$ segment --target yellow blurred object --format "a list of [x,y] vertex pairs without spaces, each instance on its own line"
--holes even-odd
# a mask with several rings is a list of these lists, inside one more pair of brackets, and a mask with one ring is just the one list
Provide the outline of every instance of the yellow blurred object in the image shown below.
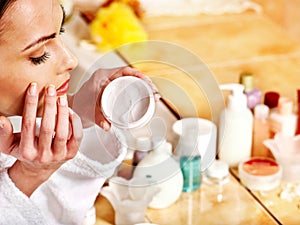
[[144,41],[148,39],[148,35],[143,28],[141,22],[134,13],[132,9],[126,4],[122,2],[114,2],[107,7],[100,8],[97,13],[95,19],[91,22],[90,27],[92,40],[95,42],[99,50],[103,51],[107,51],[115,48],[121,45],[134,42],[140,41]]

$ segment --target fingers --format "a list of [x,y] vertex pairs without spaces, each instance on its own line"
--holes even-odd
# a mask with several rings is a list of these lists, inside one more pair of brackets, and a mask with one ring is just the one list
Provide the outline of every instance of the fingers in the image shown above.
[[41,125],[40,130],[38,145],[39,153],[39,159],[42,163],[44,162],[48,162],[52,157],[52,151],[51,147],[53,138],[54,130],[55,132],[56,116],[57,112],[56,99],[56,91],[54,86],[53,85],[49,85],[46,90],[46,92],[44,98],[44,106]]
[[69,109],[70,120],[71,128],[71,136],[67,143],[67,147],[68,151],[67,152],[66,159],[70,159],[74,157],[76,154],[79,148],[80,144],[82,140],[83,134],[83,130],[82,123],[80,118],[77,114],[72,111],[74,110]]
[[55,135],[53,141],[53,153],[55,157],[59,159],[64,157],[66,153],[66,144],[68,140],[69,134],[69,109],[68,107],[67,96],[65,95],[58,97],[57,110],[57,118],[55,131]]
[[151,88],[154,95],[156,101],[158,101],[161,97],[158,90],[156,86],[149,77],[145,75],[137,69],[136,68],[128,67],[122,67],[112,75],[109,79],[109,81],[111,81],[121,76],[135,76],[144,80],[150,87]]
[[27,91],[25,98],[24,106],[21,132],[20,147],[21,151],[20,154],[21,154],[23,158],[30,160],[34,159],[37,155],[37,150],[36,152],[34,147],[35,143],[34,144],[35,137],[35,128],[36,114],[38,102],[38,95],[37,84],[35,83],[31,83]]
[[130,67],[122,67],[120,68],[113,74],[109,77],[110,82],[111,81],[119,77],[124,76],[134,76],[144,79],[145,77],[145,75],[138,70],[138,69]]

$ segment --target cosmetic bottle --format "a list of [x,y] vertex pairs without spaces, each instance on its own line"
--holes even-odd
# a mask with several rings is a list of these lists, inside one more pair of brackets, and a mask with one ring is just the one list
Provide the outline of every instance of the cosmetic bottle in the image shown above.
[[229,168],[228,164],[220,160],[216,160],[210,165],[212,166],[208,167],[204,174],[204,181],[209,187],[209,193],[212,193],[214,200],[218,202],[222,202],[224,199],[224,192],[225,186],[229,181]]
[[182,191],[183,181],[183,176],[180,169],[179,163],[175,159],[172,153],[172,145],[163,138],[158,136],[158,138],[154,137],[153,140],[153,149],[147,156],[142,159],[136,168],[133,175],[134,178],[147,178],[149,184],[149,190],[159,190],[159,192],[155,195],[151,201],[148,206],[151,208],[165,208],[169,206],[175,202],[180,196]]
[[202,179],[201,174],[201,158],[200,153],[197,147],[197,140],[198,138],[196,133],[195,132],[194,134],[192,130],[190,130],[180,138],[180,142],[177,146],[176,151],[179,156],[180,169],[181,169],[183,175],[183,179],[184,179],[182,191],[185,192],[191,192],[200,188]]
[[255,106],[261,103],[261,100],[262,94],[260,90],[254,87],[254,78],[252,74],[250,73],[242,73],[240,77],[240,82],[244,87],[244,92],[247,98],[247,107],[250,109],[254,109]]
[[270,129],[268,121],[269,113],[269,107],[263,104],[259,104],[255,106],[254,111],[253,135],[253,140],[252,157],[271,157],[272,155],[270,151],[263,143],[263,141],[269,139],[271,135],[270,133]]
[[297,92],[297,122],[296,135],[299,135],[300,133],[300,89],[298,89]]
[[219,86],[223,90],[229,90],[232,92],[228,97],[228,102],[227,106],[223,111],[220,116],[219,133],[219,159],[229,164],[229,166],[237,166],[239,162],[250,157],[251,156],[253,123],[253,116],[251,111],[247,106],[247,99],[244,93],[244,89],[243,85],[239,84],[227,84]]
[[284,135],[285,136],[289,136],[291,137],[295,135],[296,131],[297,117],[293,112],[293,102],[290,98],[284,97],[280,97],[278,103],[278,105],[277,110],[271,112],[270,115],[269,119],[270,129],[272,133],[277,134],[275,133],[280,133]]

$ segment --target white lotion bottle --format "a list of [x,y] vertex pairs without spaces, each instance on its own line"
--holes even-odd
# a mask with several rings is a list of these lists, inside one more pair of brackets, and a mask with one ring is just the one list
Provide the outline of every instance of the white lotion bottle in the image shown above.
[[141,177],[139,178],[145,178],[149,180],[149,188],[153,190],[157,189],[159,192],[155,195],[151,201],[148,206],[151,208],[159,209],[168,207],[176,201],[180,196],[182,191],[183,183],[183,176],[180,167],[179,163],[174,159],[172,152],[172,145],[163,138],[160,140],[154,140],[153,150],[144,158],[140,162],[134,171],[133,178]]
[[240,84],[225,84],[220,86],[221,90],[229,90],[232,92],[228,97],[227,107],[223,111],[220,116],[219,133],[218,141],[219,145],[219,158],[230,166],[236,166],[242,161],[251,157],[252,145],[253,118],[252,113],[247,106],[247,96],[243,93],[244,89],[244,86]]

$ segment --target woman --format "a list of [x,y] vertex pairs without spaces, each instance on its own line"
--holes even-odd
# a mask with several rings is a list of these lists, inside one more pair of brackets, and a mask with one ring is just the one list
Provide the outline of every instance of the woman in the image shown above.
[[[110,132],[105,132],[101,129],[96,131],[101,135],[101,145],[103,152],[98,153],[96,159],[87,151],[83,149],[78,153],[83,134],[82,127],[87,128],[96,123],[106,130],[109,130],[109,124],[101,114],[99,105],[88,105],[87,98],[94,98],[96,103],[99,98],[99,94],[111,80],[124,75],[131,75],[146,78],[139,72],[130,68],[120,68],[112,70],[97,71],[75,96],[67,97],[68,86],[70,78],[69,72],[77,65],[76,59],[65,47],[60,37],[63,30],[64,12],[57,0],[0,0],[0,60],[2,65],[0,69],[0,203],[0,224],[52,224],[81,224],[84,216],[88,209],[92,206],[101,186],[107,177],[111,176],[115,168],[124,156],[124,152]],[[14,135],[12,126],[8,117],[14,115],[22,115],[22,132]],[[36,128],[36,117],[42,117],[39,136],[35,136]],[[70,109],[76,96],[76,102],[82,102],[81,107],[74,108],[74,111]],[[85,112],[96,112],[89,115]]]

